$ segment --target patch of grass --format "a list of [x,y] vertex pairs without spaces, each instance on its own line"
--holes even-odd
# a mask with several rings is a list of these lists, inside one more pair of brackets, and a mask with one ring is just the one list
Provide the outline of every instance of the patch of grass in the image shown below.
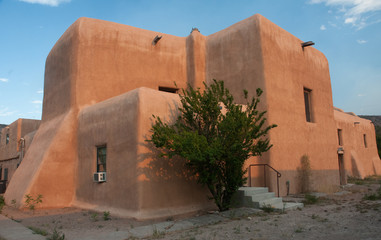
[[264,212],[269,213],[276,211],[275,210],[275,208],[269,204],[264,204],[261,208]]
[[304,231],[303,227],[300,227],[299,225],[299,227],[295,229],[295,233],[300,233]]
[[98,221],[98,213],[92,213],[90,217],[91,221],[95,222]]
[[106,220],[111,220],[110,216],[110,212],[109,211],[105,211],[104,213],[103,211],[103,220],[108,221]]
[[358,185],[378,184],[380,184],[381,182],[381,176],[373,175],[372,176],[368,176],[363,179],[355,177],[348,176],[347,182],[350,183]]
[[58,232],[56,228],[54,228],[53,232],[50,237],[47,238],[47,240],[63,240],[65,239],[65,235],[59,231]]
[[163,231],[158,230],[156,227],[154,227],[152,237],[155,239],[164,238],[165,234],[165,232]]
[[233,228],[235,234],[240,234],[241,232],[240,225],[237,226]]
[[5,204],[5,200],[3,196],[0,196],[0,214],[2,212],[2,208],[3,208]]
[[47,236],[48,234],[48,232],[42,229],[36,227],[30,226],[26,227],[29,228],[31,231],[32,229],[33,234],[38,234],[43,236]]
[[370,195],[366,194],[363,198],[364,200],[368,200],[372,201],[381,200],[381,186],[377,191],[376,193],[368,194]]
[[316,204],[318,201],[319,200],[318,197],[315,196],[310,194],[305,194],[305,200],[304,198],[303,202],[305,205],[309,205]]

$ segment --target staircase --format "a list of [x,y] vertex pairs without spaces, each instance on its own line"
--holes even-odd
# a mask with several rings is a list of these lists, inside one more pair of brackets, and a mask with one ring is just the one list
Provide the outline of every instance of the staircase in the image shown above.
[[303,203],[289,202],[283,202],[282,197],[275,197],[275,193],[269,192],[267,187],[241,187],[234,196],[233,201],[233,207],[244,207],[259,208],[272,206],[276,210],[282,211],[287,210],[294,210],[298,208],[302,208],[304,206]]

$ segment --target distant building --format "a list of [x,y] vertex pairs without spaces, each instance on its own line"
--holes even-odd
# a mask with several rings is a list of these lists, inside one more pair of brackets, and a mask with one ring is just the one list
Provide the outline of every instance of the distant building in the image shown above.
[[[158,158],[155,148],[145,141],[149,137],[153,114],[171,122],[176,117],[179,104],[178,88],[185,88],[187,84],[202,88],[203,82],[210,83],[212,79],[223,80],[239,104],[245,103],[241,90],[246,89],[253,95],[258,87],[264,90],[261,100],[261,108],[267,110],[267,123],[279,125],[268,134],[274,148],[262,156],[248,160],[246,166],[257,163],[268,164],[280,172],[280,195],[299,192],[301,184],[298,174],[302,156],[308,156],[312,170],[311,189],[318,191],[333,191],[341,184],[345,184],[347,175],[361,177],[381,173],[380,160],[376,151],[374,128],[371,122],[333,108],[331,85],[328,62],[322,53],[284,30],[260,15],[255,15],[221,31],[205,37],[196,29],[187,37],[178,37],[95,19],[81,18],[68,28],[55,45],[46,60],[44,95],[42,122],[22,163],[13,176],[5,195],[7,203],[16,198],[17,205],[22,206],[25,194],[44,195],[42,207],[62,207],[73,206],[110,212],[139,219],[163,217],[205,209],[213,205],[207,198],[208,191],[196,183],[195,178],[188,175],[183,161],[176,159],[169,161]],[[250,167],[251,183],[255,185],[263,184],[263,170],[256,167]],[[267,169],[266,179],[270,189],[275,190],[277,181],[275,175]]]
[[0,135],[0,193],[4,193],[5,190],[8,183],[11,179],[14,173],[21,162],[29,146],[32,141],[35,131],[38,129],[40,121],[39,120],[23,119],[19,119],[9,125],[2,125]]

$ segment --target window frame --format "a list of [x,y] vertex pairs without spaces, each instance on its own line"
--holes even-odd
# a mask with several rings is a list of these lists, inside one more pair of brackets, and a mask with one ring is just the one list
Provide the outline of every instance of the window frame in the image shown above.
[[367,138],[366,134],[363,134],[364,147],[367,148],[368,148],[367,142]]
[[337,129],[338,137],[338,142],[339,146],[343,146],[343,142],[342,131],[343,133],[342,129]]
[[312,123],[314,122],[312,110],[312,90],[308,88],[304,87],[303,90],[303,94],[305,110],[306,122],[310,122]]
[[[99,145],[101,146],[96,146],[96,172],[106,172],[107,170],[107,145]],[[102,151],[104,148],[104,153],[102,153]],[[102,161],[101,158],[103,159],[103,162],[100,161]],[[104,167],[101,167],[102,166]]]

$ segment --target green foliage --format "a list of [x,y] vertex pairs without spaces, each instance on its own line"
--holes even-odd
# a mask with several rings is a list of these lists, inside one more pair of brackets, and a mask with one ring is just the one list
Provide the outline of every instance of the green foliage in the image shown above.
[[98,213],[95,212],[91,214],[90,219],[94,222],[98,221]]
[[2,212],[2,208],[3,208],[5,204],[5,200],[3,196],[0,196],[0,214]]
[[190,86],[186,90],[182,90],[180,97],[182,105],[179,109],[180,115],[173,125],[166,124],[158,117],[154,116],[155,122],[151,130],[153,134],[149,141],[162,150],[162,156],[168,157],[179,156],[187,160],[187,165],[198,178],[199,183],[207,186],[216,204],[221,211],[228,209],[233,195],[245,182],[243,166],[246,159],[252,156],[258,156],[270,149],[269,139],[266,138],[268,131],[277,125],[266,126],[265,110],[260,112],[257,108],[260,101],[261,89],[257,89],[255,97],[248,99],[248,92],[244,90],[244,95],[247,102],[245,106],[236,104],[233,97],[225,87],[223,81],[215,81],[209,86],[205,84],[205,91],[203,92]]
[[377,191],[376,193],[368,194],[370,195],[366,194],[363,198],[364,200],[368,200],[372,201],[381,200],[381,186]]
[[49,240],[63,240],[65,239],[65,235],[59,231],[58,231],[55,227],[51,236],[46,239]]
[[275,208],[270,204],[266,204],[261,207],[261,208],[264,212],[269,213],[271,213],[275,211]]
[[305,194],[305,200],[304,198],[303,203],[306,205],[313,204],[317,203],[319,199],[317,199],[319,198],[315,196],[310,194]]
[[48,232],[47,231],[36,227],[30,226],[27,227],[31,230],[32,230],[33,234],[38,234],[43,236],[47,236],[48,234]]
[[103,220],[105,220],[106,221],[111,219],[110,216],[110,212],[109,211],[105,211],[104,213],[103,211]]
[[31,210],[35,210],[36,205],[40,204],[41,202],[42,204],[42,200],[43,196],[40,194],[35,198],[29,194],[25,195],[25,197],[26,201],[25,199],[26,208],[27,207]]

